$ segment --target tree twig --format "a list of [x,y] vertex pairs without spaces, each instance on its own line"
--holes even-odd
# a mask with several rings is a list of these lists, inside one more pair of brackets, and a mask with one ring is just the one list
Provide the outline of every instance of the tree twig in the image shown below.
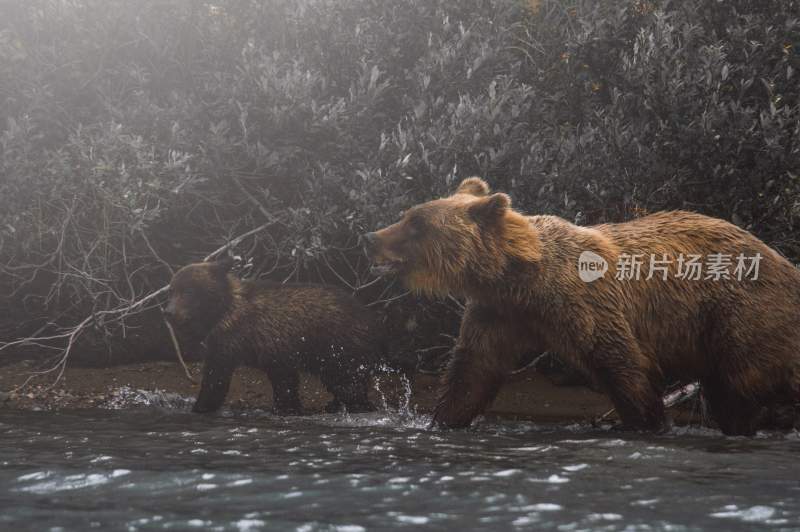
[[182,366],[189,381],[193,384],[197,384],[197,381],[193,377],[187,365],[184,360],[180,346],[176,335],[174,329],[168,320],[164,319],[164,322],[169,332],[175,352],[179,361]]

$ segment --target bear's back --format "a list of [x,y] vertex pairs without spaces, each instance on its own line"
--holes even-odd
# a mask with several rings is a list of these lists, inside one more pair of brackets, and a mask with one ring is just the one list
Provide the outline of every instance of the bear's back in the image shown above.
[[275,362],[285,361],[287,356],[296,357],[300,366],[315,365],[314,360],[328,356],[332,353],[347,353],[348,357],[366,361],[381,356],[382,332],[377,318],[351,295],[341,289],[327,285],[294,283],[284,284],[260,280],[241,281],[242,307],[235,310],[236,318],[228,328],[228,333],[246,340],[252,350],[258,353],[264,363],[265,358]]
[[626,222],[602,224],[590,227],[606,235],[624,251],[647,250],[655,250],[664,247],[687,252],[693,251],[705,254],[729,252],[735,250],[739,252],[760,252],[774,258],[780,257],[777,253],[749,232],[727,221],[691,212],[678,210],[658,212]]
[[326,317],[331,318],[345,318],[367,320],[371,319],[371,313],[352,296],[340,288],[327,285],[306,283],[298,283],[282,284],[270,281],[258,280],[250,280],[241,282],[242,294],[249,304],[261,312],[268,312],[277,316],[284,316],[293,318],[304,316],[309,319]]

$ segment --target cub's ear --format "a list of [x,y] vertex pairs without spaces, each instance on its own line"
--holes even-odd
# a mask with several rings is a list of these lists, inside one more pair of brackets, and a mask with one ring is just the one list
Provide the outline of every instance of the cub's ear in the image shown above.
[[463,180],[455,192],[457,194],[469,194],[480,197],[488,195],[490,191],[488,184],[482,179],[478,177],[470,177]]
[[234,265],[235,261],[235,258],[231,256],[226,256],[212,263],[213,268],[215,272],[220,275],[224,275],[228,273]]
[[468,208],[468,212],[471,218],[478,223],[486,224],[490,224],[500,219],[503,215],[511,206],[511,199],[506,193],[496,193],[489,196],[481,198],[473,202]]

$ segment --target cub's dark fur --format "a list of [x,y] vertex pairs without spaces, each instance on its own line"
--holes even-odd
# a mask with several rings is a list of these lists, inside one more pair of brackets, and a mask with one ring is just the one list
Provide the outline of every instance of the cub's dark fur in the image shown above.
[[373,409],[367,397],[370,374],[383,353],[381,328],[370,312],[346,292],[329,286],[306,284],[277,284],[261,281],[241,281],[229,273],[232,260],[191,264],[175,273],[170,285],[170,298],[166,313],[178,331],[182,342],[191,350],[205,339],[206,347],[204,374],[200,392],[193,409],[196,413],[218,410],[224,402],[234,369],[239,365],[258,367],[266,371],[272,384],[274,411],[283,414],[299,413],[301,409],[298,391],[299,370],[318,375],[335,399],[326,408],[333,412],[344,406],[350,411],[364,411]]

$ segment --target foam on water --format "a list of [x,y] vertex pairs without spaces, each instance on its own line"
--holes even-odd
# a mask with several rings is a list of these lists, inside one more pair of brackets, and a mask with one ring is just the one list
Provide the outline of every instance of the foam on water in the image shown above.
[[24,475],[16,479],[21,481],[34,480],[48,480],[27,485],[17,488],[17,491],[26,492],[41,495],[49,494],[63,491],[76,490],[102,485],[110,483],[114,479],[130,474],[129,470],[121,469],[117,469],[107,473],[74,474],[64,476],[49,472],[39,472],[29,475]]
[[122,386],[111,391],[109,400],[102,406],[107,409],[117,410],[135,407],[154,407],[173,410],[185,411],[189,412],[194,402],[194,398],[188,398],[176,393],[159,390],[154,391],[134,389],[128,386]]
[[258,519],[241,519],[233,523],[234,527],[241,532],[249,532],[255,530],[259,530],[266,526],[266,521]]
[[768,506],[752,506],[748,508],[740,509],[735,505],[728,505],[721,511],[716,512],[709,514],[713,517],[733,519],[737,519],[746,522],[761,522],[768,523],[776,513],[776,509]]

